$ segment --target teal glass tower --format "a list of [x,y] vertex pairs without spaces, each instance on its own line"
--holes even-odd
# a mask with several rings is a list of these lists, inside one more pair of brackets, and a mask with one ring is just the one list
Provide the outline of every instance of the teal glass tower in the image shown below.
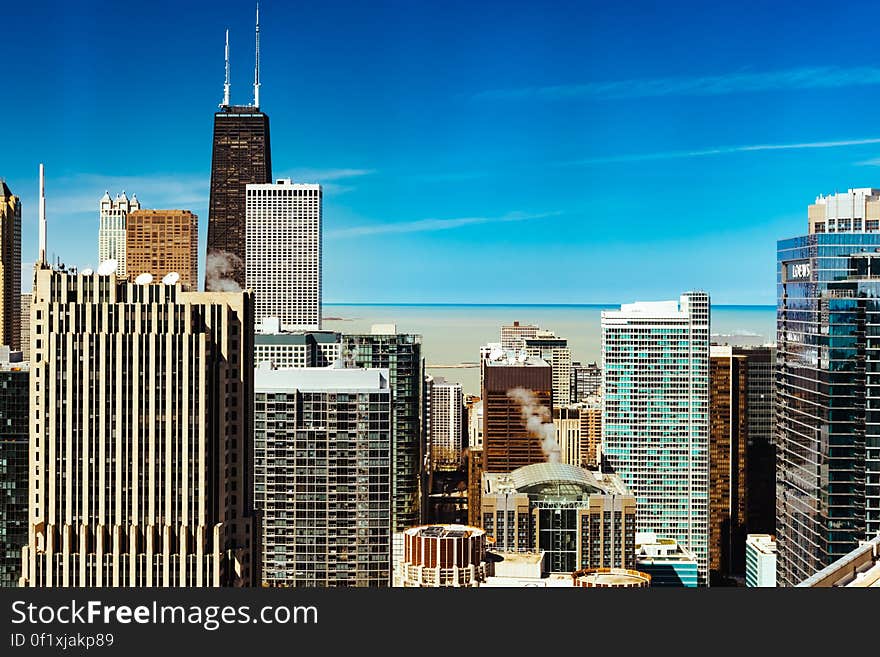
[[618,474],[637,500],[636,531],[655,533],[658,538],[673,539],[697,557],[699,584],[706,585],[708,568],[709,326],[710,299],[706,292],[687,292],[678,301],[642,302],[622,305],[619,311],[602,311],[603,389],[603,464]]

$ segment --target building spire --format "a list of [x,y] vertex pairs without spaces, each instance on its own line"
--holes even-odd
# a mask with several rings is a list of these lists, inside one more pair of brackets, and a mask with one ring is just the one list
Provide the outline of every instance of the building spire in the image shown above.
[[260,83],[259,79],[260,67],[260,37],[259,14],[259,2],[256,5],[256,20],[255,43],[255,68],[254,91],[254,105],[255,109],[259,109],[260,105],[260,100],[259,96],[260,92]]
[[225,72],[224,95],[223,101],[220,107],[228,107],[230,104],[230,74],[229,51],[229,32],[227,28],[226,32],[225,51]]
[[46,219],[45,192],[44,164],[40,162],[39,169],[39,182],[40,186],[39,209],[39,266],[44,268],[47,264],[46,259],[47,224]]

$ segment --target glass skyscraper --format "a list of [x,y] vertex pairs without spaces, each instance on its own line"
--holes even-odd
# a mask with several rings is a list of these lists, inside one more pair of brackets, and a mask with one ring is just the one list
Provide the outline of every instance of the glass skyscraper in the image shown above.
[[424,459],[426,447],[423,435],[422,416],[424,373],[420,335],[397,333],[395,325],[373,325],[371,334],[347,334],[342,337],[342,360],[350,367],[387,369],[392,402],[392,531],[400,532],[419,523],[421,518],[421,465]]
[[857,547],[858,540],[873,536],[880,528],[880,287],[880,190],[857,189],[829,197],[821,197],[809,208],[810,234],[778,241],[777,268],[777,493],[778,585],[794,586]]
[[709,399],[709,295],[703,291],[682,294],[680,300],[626,304],[618,311],[602,311],[603,399],[603,425],[602,450],[608,464],[637,498],[637,532],[655,532],[658,538],[674,539],[697,557],[700,584],[706,584],[708,567]]

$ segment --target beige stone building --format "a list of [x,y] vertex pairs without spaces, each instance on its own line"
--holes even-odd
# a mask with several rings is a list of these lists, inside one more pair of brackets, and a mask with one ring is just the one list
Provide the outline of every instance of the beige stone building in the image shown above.
[[197,290],[198,282],[198,216],[187,210],[143,210],[139,209],[129,213],[127,217],[126,240],[127,277],[133,281],[142,273],[149,273],[157,280],[172,272],[177,272],[184,287],[189,290]]
[[44,264],[36,268],[30,322],[31,329],[29,535],[23,555],[22,586],[247,586],[258,580],[259,534],[254,531],[252,513],[253,293],[187,292],[179,285],[136,285],[114,275],[76,274],[51,269]]

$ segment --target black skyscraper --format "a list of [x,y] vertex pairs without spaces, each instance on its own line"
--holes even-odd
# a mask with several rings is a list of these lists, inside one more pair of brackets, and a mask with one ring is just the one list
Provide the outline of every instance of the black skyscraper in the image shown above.
[[207,243],[205,291],[229,289],[222,279],[230,279],[243,289],[245,282],[245,196],[247,183],[272,183],[269,120],[266,114],[251,106],[221,106],[220,112],[215,113]]
[[260,111],[260,83],[259,79],[260,41],[259,8],[256,10],[256,48],[254,90],[254,101],[252,105],[231,105],[230,99],[229,34],[226,30],[226,76],[223,101],[214,116],[214,123],[205,280],[205,291],[233,290],[245,288],[245,204],[247,184],[263,184],[272,182],[269,123],[268,115]]

